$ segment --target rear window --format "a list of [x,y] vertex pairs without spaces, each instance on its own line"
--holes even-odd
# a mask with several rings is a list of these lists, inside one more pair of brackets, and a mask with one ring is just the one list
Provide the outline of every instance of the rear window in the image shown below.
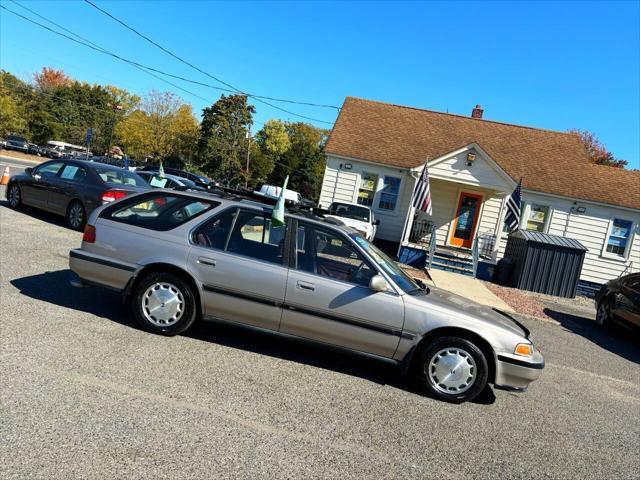
[[165,231],[173,229],[218,206],[219,202],[196,198],[163,193],[139,196],[129,200],[125,201],[104,210],[101,217],[110,220],[126,224],[159,231]]
[[139,186],[143,187],[148,185],[145,181],[135,173],[122,169],[122,170],[110,168],[96,167],[95,169],[97,174],[104,183],[111,185],[120,185]]
[[7,140],[19,142],[26,142],[26,140],[24,137],[13,135],[9,135],[7,138]]

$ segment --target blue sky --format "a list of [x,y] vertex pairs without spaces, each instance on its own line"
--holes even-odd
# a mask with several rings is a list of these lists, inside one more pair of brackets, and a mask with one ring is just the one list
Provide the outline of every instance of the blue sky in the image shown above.
[[[558,130],[573,128],[592,130],[616,156],[628,159],[631,168],[640,168],[640,2],[501,2],[491,3],[275,2],[113,2],[96,0],[96,3],[211,74],[251,93],[337,105],[348,95],[467,115],[476,103],[482,104],[487,119]],[[75,78],[92,82],[113,84],[142,94],[151,89],[172,90],[194,106],[197,113],[208,103],[180,91],[125,64],[67,41],[0,10],[0,67],[26,79],[43,65],[61,68]],[[34,2],[17,0],[35,11],[110,50],[134,60],[207,83],[212,81],[161,52],[83,2]],[[335,110],[281,105],[297,113],[331,122],[336,118]],[[257,102],[256,127],[269,118],[298,119]],[[214,102],[221,92],[183,83],[184,88]],[[31,16],[12,2],[1,0],[3,6]]]

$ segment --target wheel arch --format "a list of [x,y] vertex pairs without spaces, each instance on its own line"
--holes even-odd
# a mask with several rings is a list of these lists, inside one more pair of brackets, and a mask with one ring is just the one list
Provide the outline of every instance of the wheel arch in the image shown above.
[[130,299],[138,284],[148,275],[152,273],[170,273],[177,276],[186,282],[192,287],[196,300],[197,314],[199,318],[202,314],[203,308],[203,295],[198,283],[192,275],[184,269],[175,265],[163,262],[155,262],[146,265],[141,269],[130,279],[125,288],[123,294],[123,301],[126,302]]
[[488,370],[488,383],[492,383],[495,381],[496,361],[495,353],[489,342],[481,336],[470,330],[458,327],[440,327],[430,331],[425,334],[414,348],[409,353],[405,362],[409,373],[414,373],[417,362],[422,352],[434,339],[446,336],[454,336],[463,338],[475,344],[482,352],[487,360]]

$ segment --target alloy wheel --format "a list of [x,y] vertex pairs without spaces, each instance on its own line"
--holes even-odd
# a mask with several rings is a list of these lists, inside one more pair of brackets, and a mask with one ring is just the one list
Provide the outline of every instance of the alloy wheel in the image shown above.
[[84,214],[84,209],[80,203],[76,202],[70,207],[69,214],[69,223],[73,229],[79,229],[82,225]]
[[20,190],[18,186],[14,184],[11,188],[9,192],[9,203],[12,208],[16,208],[19,205],[20,201]]

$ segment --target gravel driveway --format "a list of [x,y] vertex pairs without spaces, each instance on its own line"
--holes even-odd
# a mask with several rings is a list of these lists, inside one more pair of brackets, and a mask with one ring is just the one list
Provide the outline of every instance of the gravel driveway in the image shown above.
[[589,318],[557,314],[559,324],[523,318],[548,361],[541,378],[525,395],[487,389],[475,403],[454,406],[420,396],[386,363],[308,346],[240,328],[207,322],[185,336],[165,338],[138,331],[116,293],[101,289],[73,289],[68,286],[67,252],[80,243],[80,235],[63,227],[60,219],[39,213],[11,211],[0,204],[0,289],[2,309],[0,316],[0,479],[212,478],[440,478],[444,479],[529,478],[639,478],[640,402],[640,357],[637,340],[623,334],[598,332]]

